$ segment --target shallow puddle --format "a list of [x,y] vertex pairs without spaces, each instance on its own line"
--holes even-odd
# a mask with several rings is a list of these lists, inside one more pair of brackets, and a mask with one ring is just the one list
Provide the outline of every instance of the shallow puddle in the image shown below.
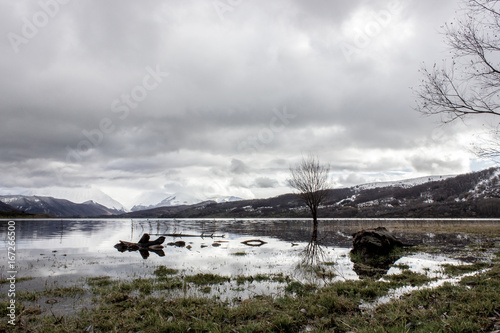
[[418,290],[433,289],[442,286],[446,283],[453,285],[457,284],[464,278],[478,275],[486,272],[490,269],[483,269],[475,272],[467,273],[458,276],[450,277],[443,274],[438,278],[434,281],[433,281],[421,286],[410,286],[412,285],[405,286],[392,290],[385,296],[379,297],[376,301],[368,303],[364,303],[360,305],[360,310],[372,310],[381,305],[388,303],[393,300],[398,299],[403,296],[411,293]]

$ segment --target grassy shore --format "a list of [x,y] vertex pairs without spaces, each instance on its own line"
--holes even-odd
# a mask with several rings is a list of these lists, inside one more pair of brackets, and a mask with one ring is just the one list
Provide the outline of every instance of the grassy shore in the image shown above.
[[[157,267],[154,278],[117,281],[105,276],[86,279],[85,285],[34,292],[26,292],[18,295],[16,327],[7,323],[7,301],[0,304],[1,325],[0,331],[15,332],[244,332],[323,332],[327,331],[340,332],[490,332],[500,329],[500,251],[490,264],[479,263],[472,266],[444,267],[448,275],[459,275],[476,270],[482,270],[481,274],[466,277],[457,285],[445,284],[435,289],[423,289],[370,310],[361,311],[360,305],[372,302],[398,287],[424,285],[431,280],[427,277],[402,268],[402,274],[387,276],[382,280],[364,280],[336,282],[320,288],[295,281],[281,275],[234,277],[242,287],[254,281],[276,281],[283,284],[285,292],[281,297],[259,296],[241,301],[224,302],[209,298],[184,297],[173,299],[163,296],[162,292],[175,289],[192,288],[206,289],[230,281],[230,277],[208,274],[199,274],[192,276],[182,276],[176,271],[163,266]],[[58,316],[33,304],[36,299],[82,297],[82,294],[92,298],[93,307],[72,315]]]

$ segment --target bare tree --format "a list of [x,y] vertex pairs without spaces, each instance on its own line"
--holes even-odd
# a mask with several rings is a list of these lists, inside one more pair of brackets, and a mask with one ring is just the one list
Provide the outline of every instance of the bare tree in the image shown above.
[[[446,123],[472,116],[483,115],[500,116],[500,0],[463,0],[464,17],[457,19],[455,23],[446,24],[444,28],[444,35],[451,52],[451,65],[440,67],[435,64],[432,69],[422,68],[423,80],[416,93],[417,97],[417,105],[416,110],[425,115],[437,115],[441,117],[441,122]],[[500,156],[500,140],[493,139],[494,145],[480,151],[479,155],[494,156]],[[498,135],[499,124],[494,120],[493,124],[495,134]]]
[[317,226],[317,215],[319,206],[327,196],[330,187],[329,178],[330,165],[322,165],[317,158],[311,155],[307,158],[303,158],[301,162],[296,166],[290,168],[291,177],[288,181],[289,185],[298,191],[300,195],[309,209],[313,218],[314,229],[316,230]]

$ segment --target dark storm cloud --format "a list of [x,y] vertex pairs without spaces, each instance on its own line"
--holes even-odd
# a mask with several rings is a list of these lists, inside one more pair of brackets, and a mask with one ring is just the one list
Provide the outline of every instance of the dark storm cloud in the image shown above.
[[[457,1],[370,1],[284,0],[269,2],[242,1],[221,14],[210,1],[77,1],[43,0],[37,3],[12,2],[0,4],[0,29],[5,37],[0,45],[1,94],[0,151],[1,166],[21,165],[16,172],[1,179],[0,187],[41,186],[55,182],[72,186],[98,179],[108,187],[128,187],[115,179],[134,179],[132,187],[138,188],[141,181],[171,184],[171,188],[200,185],[215,191],[225,186],[244,195],[251,187],[281,189],[289,163],[305,152],[315,152],[340,170],[348,170],[340,179],[348,183],[365,178],[350,175],[357,170],[382,172],[383,168],[429,172],[464,169],[462,152],[433,162],[423,146],[431,145],[435,151],[459,149],[458,145],[429,141],[435,124],[418,116],[411,108],[413,97],[410,87],[418,84],[418,69],[423,61],[437,61],[444,55],[438,28],[454,14]],[[359,46],[360,34],[371,33],[366,44]],[[12,33],[24,39],[21,44],[13,44]],[[45,13],[48,19],[44,25],[36,23]],[[346,54],[340,45],[349,45],[352,54]],[[30,24],[36,27],[29,37]]]

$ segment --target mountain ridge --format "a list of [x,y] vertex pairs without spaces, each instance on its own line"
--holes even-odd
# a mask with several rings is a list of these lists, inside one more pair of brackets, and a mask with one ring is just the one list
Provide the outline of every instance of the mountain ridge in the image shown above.
[[[320,210],[320,217],[358,217],[362,218],[377,217],[500,217],[500,168],[492,168],[484,170],[455,176],[431,176],[391,182],[363,184],[351,187],[331,189]],[[187,194],[177,193],[167,197],[158,203],[158,207],[124,213],[124,211],[106,207],[95,200],[88,200],[82,203],[75,203],[68,200],[46,196],[0,195],[0,210],[3,216],[19,214],[30,214],[34,216],[77,217],[164,218],[239,217],[308,217],[309,213],[297,194],[289,193],[270,198],[245,200],[235,197],[227,197],[204,201]]]
[[18,193],[19,195],[30,196],[38,196],[58,198],[67,200],[77,204],[92,201],[108,208],[120,211],[127,212],[127,211],[123,205],[101,190],[93,187],[78,187],[72,188],[50,187],[45,188],[33,189]]
[[3,195],[2,195],[0,197],[0,201],[12,207],[19,212],[31,214],[43,214],[48,216],[61,217],[80,217],[109,216],[124,213],[115,209],[111,209],[93,201],[88,201],[84,203],[75,203],[65,199],[60,199],[47,196]]
[[156,204],[151,205],[147,205],[141,204],[135,205],[131,208],[131,212],[154,209],[155,208],[167,207],[189,205],[193,205],[208,201],[214,201],[218,203],[223,202],[231,202],[235,201],[244,200],[242,198],[231,196],[209,199],[201,199],[183,192],[176,192],[175,194],[169,195],[162,200]]
[[[371,187],[364,189],[359,186],[329,190],[329,194],[320,209],[319,217],[359,218],[382,217],[487,217],[500,217],[500,168],[491,168],[485,170],[462,175],[433,178],[428,182],[410,185],[404,182],[393,182],[392,186],[382,187]],[[209,201],[195,205],[187,205],[168,207],[163,207],[124,214],[120,217],[135,218],[187,218],[220,217],[234,218],[241,217],[309,217],[309,213],[297,194],[288,193],[273,198],[246,200],[235,202],[217,203]]]

